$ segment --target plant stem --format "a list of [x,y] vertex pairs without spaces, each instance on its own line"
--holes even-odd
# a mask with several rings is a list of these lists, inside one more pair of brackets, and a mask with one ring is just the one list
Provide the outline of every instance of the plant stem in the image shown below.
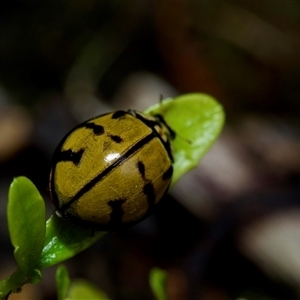
[[0,281],[0,300],[4,300],[9,298],[10,293],[16,293],[20,292],[23,285],[29,282],[29,278],[27,278],[25,274],[18,268],[15,272],[8,277]]

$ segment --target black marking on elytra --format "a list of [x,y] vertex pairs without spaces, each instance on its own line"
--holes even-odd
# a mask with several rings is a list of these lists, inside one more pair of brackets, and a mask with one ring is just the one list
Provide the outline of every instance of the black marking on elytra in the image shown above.
[[138,161],[137,166],[140,174],[145,181],[145,165],[142,163],[144,162]]
[[92,129],[94,134],[96,135],[100,135],[104,134],[104,127],[91,122],[87,122],[89,123],[84,123],[84,127],[88,129]]
[[146,183],[143,188],[143,191],[147,198],[148,204],[150,207],[154,205],[155,203],[156,196],[155,194],[155,190],[153,185],[150,181]]
[[169,142],[165,142],[165,141],[161,139],[161,141],[163,144],[167,152],[170,159],[171,159],[172,163],[174,163],[174,159],[170,143]]
[[113,163],[105,169],[90,181],[80,190],[77,193],[70,201],[61,207],[61,211],[65,210],[66,209],[76,201],[81,198],[84,194],[93,188],[93,186],[103,179],[106,176],[115,168],[122,163],[137,151],[141,148],[147,144],[153,139],[156,137],[154,133],[150,133],[149,135],[140,140],[135,144],[131,147],[120,157]]
[[160,125],[158,121],[149,119],[143,117],[143,116],[138,113],[137,114],[134,110],[130,110],[127,112],[143,122],[145,124],[152,129],[154,129],[155,126]]
[[57,153],[56,160],[58,162],[64,162],[69,161],[73,162],[76,166],[79,164],[81,159],[84,152],[84,149],[81,149],[77,151],[74,151],[70,149],[66,150],[64,150],[60,152]]
[[166,122],[162,115],[158,114],[155,114],[154,116],[158,121],[158,123],[160,123],[164,125],[168,130],[170,134],[170,137],[172,140],[175,139],[176,135],[176,133]]
[[124,211],[122,207],[123,203],[127,202],[126,201],[126,199],[115,199],[107,202],[107,204],[111,207],[112,211],[111,211],[109,224],[113,224],[114,226],[122,224],[122,218],[124,214]]
[[141,121],[149,127],[150,127],[152,131],[159,139],[164,146],[166,150],[171,161],[174,162],[174,160],[171,148],[169,141],[164,141],[160,134],[159,134],[155,128],[158,124],[162,129],[162,123],[170,132],[170,137],[171,139],[175,138],[176,133],[169,127],[162,116],[158,114],[154,116],[157,120],[150,120],[137,113],[133,110],[128,110],[128,113],[132,115]]
[[115,143],[120,143],[124,140],[119,136],[115,135],[108,135],[112,141],[117,142]]
[[120,110],[118,111],[117,111],[113,113],[111,118],[113,119],[117,119],[122,117],[128,113],[125,111]]
[[171,164],[167,171],[163,174],[162,179],[165,180],[170,179],[172,177],[173,171],[173,167]]

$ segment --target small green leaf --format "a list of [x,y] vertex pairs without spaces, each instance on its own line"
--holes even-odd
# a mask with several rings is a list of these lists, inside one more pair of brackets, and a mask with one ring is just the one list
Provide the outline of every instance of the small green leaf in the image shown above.
[[60,265],[57,269],[56,274],[56,283],[58,298],[58,300],[63,300],[67,298],[68,292],[70,285],[70,280],[67,269],[66,268],[64,265]]
[[46,235],[44,247],[42,252],[41,257],[39,264],[38,264],[40,268],[46,268],[54,265],[64,261],[74,256],[92,245],[101,238],[105,235],[105,232],[97,232],[89,230],[84,229],[78,226],[72,224],[66,220],[59,217],[54,213],[49,219],[46,224]]
[[105,293],[95,287],[91,284],[85,281],[81,280],[76,280],[71,283],[66,266],[62,265],[58,267],[56,274],[56,283],[58,296],[58,300],[63,300],[67,299],[71,300],[80,299],[109,300]]
[[172,99],[167,99],[151,107],[144,112],[148,114],[161,114],[164,118],[169,126],[175,131],[176,135],[175,140],[171,142],[172,148],[174,155],[174,169],[172,185],[176,183],[180,177],[199,164],[200,160],[213,144],[220,133],[224,122],[225,116],[221,105],[215,99],[208,95],[195,93],[183,95]]
[[150,272],[149,281],[153,292],[157,300],[167,300],[166,283],[166,279],[167,275],[166,272],[158,268],[153,268]]
[[83,280],[77,280],[73,282],[72,282],[68,295],[68,299],[73,300],[80,300],[80,299],[84,300],[88,299],[99,300],[109,300],[108,296],[102,291],[97,288],[91,284]]
[[37,271],[34,269],[40,257],[44,243],[45,235],[45,206],[44,201],[40,194],[32,182],[25,177],[19,177],[14,179],[10,187],[9,194],[9,199],[7,208],[8,224],[11,241],[15,249],[14,251],[14,255],[19,267],[29,278],[34,277],[37,279]]

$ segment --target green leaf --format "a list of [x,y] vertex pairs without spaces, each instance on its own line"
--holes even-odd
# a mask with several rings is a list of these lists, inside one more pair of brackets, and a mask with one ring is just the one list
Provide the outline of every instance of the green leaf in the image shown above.
[[25,177],[19,177],[14,179],[10,187],[9,194],[9,199],[7,208],[8,224],[11,241],[15,249],[14,254],[16,260],[21,271],[25,273],[27,277],[32,278],[33,282],[36,282],[41,275],[39,271],[34,269],[40,257],[44,243],[45,235],[45,206],[44,201],[40,194],[32,182]]
[[57,269],[56,274],[56,283],[58,298],[58,300],[63,300],[67,298],[68,292],[70,285],[70,280],[67,269],[66,268],[64,265],[60,265]]
[[58,300],[73,299],[80,299],[109,300],[105,293],[95,287],[91,284],[85,281],[81,280],[76,280],[71,283],[66,266],[62,265],[58,267],[56,274],[56,283],[58,296]]
[[208,95],[195,93],[183,95],[172,99],[166,99],[146,110],[145,113],[150,114],[159,114],[163,116],[167,123],[176,133],[176,137],[171,143],[174,156],[174,170],[172,184],[173,185],[177,182],[179,178],[190,170],[198,165],[200,160],[213,144],[220,133],[224,123],[225,116],[221,105],[215,99]]
[[150,272],[149,278],[149,282],[153,292],[157,300],[167,300],[166,284],[166,280],[167,274],[162,270],[158,268],[153,268]]
[[97,232],[89,230],[84,229],[78,226],[72,224],[63,218],[59,218],[55,213],[49,219],[46,224],[46,235],[44,247],[42,252],[41,257],[39,264],[39,268],[46,268],[54,265],[64,261],[74,256],[92,245],[101,238],[105,235],[105,232]]
[[73,300],[80,300],[80,299],[84,300],[88,299],[99,300],[109,300],[108,296],[102,291],[97,288],[91,284],[83,280],[75,280],[71,285],[68,295],[68,299]]

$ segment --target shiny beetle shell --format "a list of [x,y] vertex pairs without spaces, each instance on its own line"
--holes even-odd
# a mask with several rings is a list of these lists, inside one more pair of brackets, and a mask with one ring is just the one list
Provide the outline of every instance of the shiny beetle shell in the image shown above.
[[50,193],[59,215],[80,226],[94,230],[112,230],[121,228],[127,225],[132,225],[144,219],[167,191],[171,181],[173,170],[172,164],[173,160],[169,140],[174,137],[174,133],[167,125],[161,116],[150,117],[136,111],[130,110],[126,111],[118,111],[98,116],[79,125],[68,134],[59,144],[53,156],[50,177]]

